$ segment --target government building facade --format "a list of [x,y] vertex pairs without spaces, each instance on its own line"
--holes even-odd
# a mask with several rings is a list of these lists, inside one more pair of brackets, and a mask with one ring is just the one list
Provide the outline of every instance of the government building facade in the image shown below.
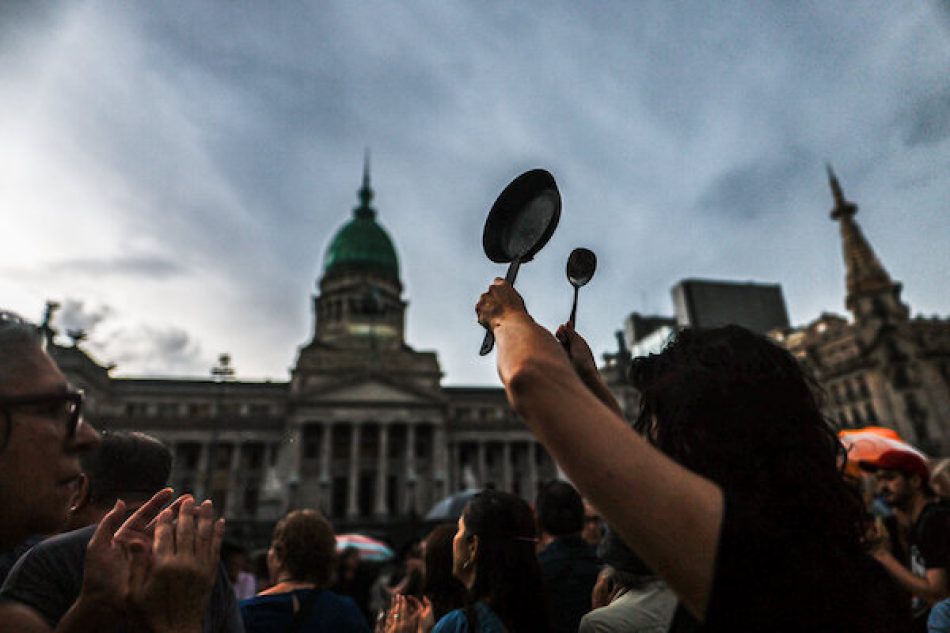
[[[501,387],[443,387],[437,353],[412,349],[404,339],[406,308],[396,251],[389,236],[377,221],[368,169],[364,168],[363,182],[352,218],[333,237],[325,254],[323,271],[313,303],[313,335],[300,347],[288,382],[251,382],[235,380],[228,356],[222,356],[210,379],[115,378],[76,344],[63,346],[53,343],[55,319],[48,307],[45,327],[52,354],[73,383],[87,393],[87,418],[102,430],[139,430],[160,438],[175,454],[171,485],[178,491],[212,499],[229,521],[229,532],[245,530],[248,541],[266,540],[274,521],[290,507],[318,507],[332,519],[338,532],[357,529],[384,534],[395,525],[421,521],[433,502],[462,489],[491,487],[512,492],[532,502],[539,483],[557,476],[556,465],[510,409]],[[630,404],[630,390],[618,386],[618,395]]]

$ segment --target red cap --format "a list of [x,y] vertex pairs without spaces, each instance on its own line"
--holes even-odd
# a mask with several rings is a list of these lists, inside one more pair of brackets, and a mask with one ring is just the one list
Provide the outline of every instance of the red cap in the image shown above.
[[922,481],[929,481],[929,467],[925,459],[916,452],[892,449],[882,453],[874,460],[862,460],[859,465],[866,470],[891,470],[913,475],[919,475]]

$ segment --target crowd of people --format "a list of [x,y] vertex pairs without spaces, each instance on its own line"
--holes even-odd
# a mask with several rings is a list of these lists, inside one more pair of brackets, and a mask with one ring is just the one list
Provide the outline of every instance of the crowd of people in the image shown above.
[[437,633],[558,633],[803,631],[845,633],[950,632],[950,504],[939,495],[942,471],[912,451],[887,451],[862,463],[858,476],[846,474],[847,455],[834,429],[821,413],[820,394],[794,358],[768,340],[740,327],[680,331],[662,353],[633,360],[628,377],[640,395],[640,411],[631,427],[602,379],[586,341],[565,324],[554,335],[533,321],[517,291],[499,278],[477,302],[477,319],[495,334],[499,374],[512,406],[573,484],[558,480],[541,485],[532,506],[518,496],[488,488],[470,499],[455,524],[435,525],[423,540],[403,548],[399,567],[372,579],[355,550],[338,552],[333,526],[315,509],[293,509],[275,525],[269,549],[258,558],[225,541],[226,529],[211,504],[166,488],[172,456],[158,440],[140,433],[99,433],[82,417],[82,399],[44,349],[38,328],[12,313],[0,311],[0,553],[0,632],[148,631],[154,633],[318,632]]

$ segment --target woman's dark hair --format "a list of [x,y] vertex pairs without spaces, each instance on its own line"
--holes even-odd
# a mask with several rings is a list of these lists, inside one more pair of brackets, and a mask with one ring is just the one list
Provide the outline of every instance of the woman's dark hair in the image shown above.
[[790,354],[766,338],[741,327],[733,325],[708,330],[682,329],[661,354],[635,359],[630,366],[631,383],[641,394],[640,412],[634,427],[658,448],[685,467],[716,482],[730,494],[741,496],[761,514],[795,530],[816,530],[833,543],[848,548],[862,541],[866,519],[859,492],[842,476],[847,455],[834,430],[820,411],[817,385]]
[[494,490],[486,490],[474,496],[467,505],[463,513],[465,532],[462,538],[469,539],[478,536],[474,583],[466,598],[466,613],[470,631],[478,631],[473,602],[487,599],[491,608],[503,622],[509,633],[547,632],[549,628],[543,593],[541,570],[535,553],[536,537],[534,517],[527,503],[516,495]]
[[458,526],[451,523],[443,523],[434,528],[425,539],[425,552],[424,556],[425,570],[423,594],[431,601],[434,619],[436,622],[447,613],[463,606],[465,599],[465,586],[452,574],[453,540]]
[[293,510],[278,522],[273,532],[272,545],[283,567],[290,573],[293,580],[313,582],[317,587],[326,587],[329,583],[333,573],[336,551],[336,541],[332,526],[323,515],[312,509]]

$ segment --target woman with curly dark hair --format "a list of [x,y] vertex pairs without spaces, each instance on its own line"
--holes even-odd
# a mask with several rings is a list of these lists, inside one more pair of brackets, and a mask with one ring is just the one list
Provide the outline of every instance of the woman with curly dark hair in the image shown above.
[[364,617],[350,598],[337,595],[327,589],[332,579],[336,555],[336,539],[330,523],[318,511],[307,509],[291,511],[277,523],[267,555],[267,563],[273,585],[256,596],[241,602],[241,611],[247,633],[284,633],[290,631],[305,631],[309,633],[369,633],[369,628]]
[[584,495],[589,498],[628,545],[671,587],[681,601],[671,631],[799,631],[847,633],[892,631],[895,625],[878,592],[882,570],[864,551],[865,514],[859,495],[843,477],[844,453],[836,435],[822,416],[810,382],[792,356],[766,339],[736,326],[704,331],[682,331],[662,354],[634,362],[630,378],[642,395],[636,431],[628,425],[599,373],[586,342],[566,325],[553,337],[529,317],[521,297],[500,278],[482,295],[476,308],[481,323],[494,331],[498,349],[498,369],[512,405]]

